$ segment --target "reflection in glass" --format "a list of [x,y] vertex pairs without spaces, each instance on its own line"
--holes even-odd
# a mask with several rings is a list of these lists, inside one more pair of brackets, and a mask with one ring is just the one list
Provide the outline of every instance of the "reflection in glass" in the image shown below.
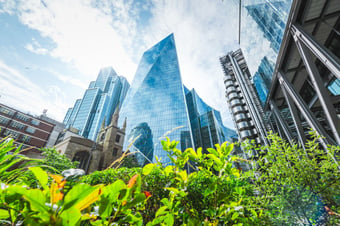
[[152,132],[150,128],[146,122],[144,122],[139,124],[130,131],[128,136],[127,139],[128,143],[132,143],[133,142],[132,148],[130,148],[131,153],[132,152],[136,152],[135,156],[139,165],[143,166],[148,163],[152,162],[153,156],[153,137]]
[[[133,81],[122,106],[118,125],[122,127],[125,117],[127,118],[126,137],[135,137],[129,133],[135,133],[134,128],[139,128],[142,122],[149,127],[150,131],[144,134],[149,134],[148,139],[152,138],[152,142],[145,142],[148,144],[153,144],[153,156],[151,160],[155,163],[155,156],[161,157],[161,162],[166,164],[170,162],[166,152],[162,148],[159,139],[163,137],[168,131],[172,131],[167,136],[172,140],[180,141],[178,148],[184,149],[193,145],[186,132],[189,131],[189,122],[187,113],[184,92],[179,67],[175,43],[174,36],[171,34],[144,53],[138,67]],[[125,139],[124,144],[124,151],[129,143],[129,139]]]
[[271,82],[274,67],[282,40],[287,20],[292,2],[292,0],[244,0],[243,3],[241,23],[241,42],[240,44],[246,60],[250,72],[253,78],[254,83],[256,82],[255,86],[262,103],[265,101]]

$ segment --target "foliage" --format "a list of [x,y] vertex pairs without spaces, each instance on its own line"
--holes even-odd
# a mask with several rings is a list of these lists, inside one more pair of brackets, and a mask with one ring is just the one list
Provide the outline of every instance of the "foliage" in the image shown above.
[[[160,223],[167,225],[177,224],[194,225],[255,225],[260,223],[262,214],[260,209],[251,205],[249,197],[253,196],[246,180],[241,175],[241,171],[233,167],[233,161],[237,161],[238,157],[230,155],[233,149],[233,144],[224,143],[221,146],[217,144],[216,149],[208,148],[206,153],[202,153],[201,147],[196,151],[190,148],[182,152],[176,148],[178,142],[168,140],[162,141],[163,149],[169,153],[169,156],[174,165],[163,167],[159,162],[158,164],[162,169],[163,175],[173,175],[175,182],[171,187],[166,187],[170,192],[168,197],[161,200],[162,205],[155,214],[156,218],[147,225],[156,225]],[[195,164],[199,170],[188,175],[186,171],[182,170],[186,164],[191,164]],[[146,167],[151,168],[154,164],[150,164],[143,168],[143,174],[148,174],[148,170],[144,170]]]
[[59,173],[65,170],[73,168],[76,168],[78,164],[78,162],[73,162],[68,158],[64,155],[59,153],[55,148],[41,148],[40,151],[42,151],[42,156],[43,154],[44,158],[42,161],[42,165],[45,165],[50,167],[51,170],[52,168],[54,172],[58,172]]
[[103,171],[96,171],[88,175],[84,176],[81,180],[83,182],[92,185],[103,184],[107,185],[113,183],[117,180],[123,180],[126,184],[133,175],[141,173],[141,168],[127,168],[123,167],[123,168],[114,169],[110,168]]
[[[334,146],[330,146],[327,154],[324,150],[320,149],[317,141],[319,137],[313,135],[312,140],[308,140],[305,145],[305,150],[296,144],[292,146],[274,134],[269,134],[268,138],[272,144],[268,147],[261,147],[262,151],[266,148],[268,150],[261,158],[256,161],[258,168],[253,172],[255,187],[259,192],[260,201],[259,204],[267,209],[268,216],[272,219],[272,224],[278,225],[307,224],[311,225],[318,224],[326,224],[327,221],[330,225],[339,224],[340,198],[340,172],[338,166],[333,160],[335,153],[339,154],[340,147]],[[247,149],[253,149],[253,146],[248,146]],[[254,175],[259,175],[258,179]]]
[[[328,155],[318,148],[317,137],[306,143],[306,151],[297,145],[291,146],[275,135],[270,134],[271,147],[257,147],[247,144],[246,148],[251,149],[268,150],[256,162],[258,168],[245,172],[234,167],[236,161],[245,161],[232,154],[235,144],[227,143],[208,149],[204,153],[200,147],[196,151],[190,148],[182,152],[176,148],[178,142],[167,140],[162,141],[163,148],[171,159],[171,164],[165,165],[159,162],[146,165],[142,168],[123,168],[98,171],[80,178],[79,170],[68,170],[61,175],[50,174],[43,168],[30,166],[29,170],[37,183],[35,185],[19,179],[15,185],[12,180],[8,180],[8,176],[17,175],[20,171],[8,169],[18,157],[19,151],[9,155],[7,150],[13,150],[13,143],[7,143],[0,147],[0,153],[6,153],[5,157],[0,163],[6,170],[0,171],[1,186],[0,193],[0,224],[25,225],[190,225],[258,225],[337,224],[339,213],[339,170],[330,156],[339,151],[339,147],[330,147]],[[189,174],[185,169],[188,165],[198,170]],[[60,171],[59,164],[53,161],[54,166]],[[59,154],[52,150],[51,156]],[[47,158],[49,163],[53,158]]]

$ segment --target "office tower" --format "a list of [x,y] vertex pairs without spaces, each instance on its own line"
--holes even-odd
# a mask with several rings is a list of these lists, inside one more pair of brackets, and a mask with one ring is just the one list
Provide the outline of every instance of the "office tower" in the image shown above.
[[92,140],[96,140],[98,132],[104,120],[106,126],[110,124],[112,115],[117,107],[121,105],[129,88],[129,84],[125,78],[117,75],[115,71],[110,67],[100,69],[100,71],[97,80],[91,82],[82,99],[76,100],[74,106],[68,110],[63,121],[67,128],[72,127],[78,129],[81,136]]
[[270,42],[270,47],[278,54],[285,27],[285,22],[288,16],[289,8],[292,1],[268,1],[264,3],[246,5],[245,7],[248,12],[261,29],[265,38]]
[[259,144],[268,144],[266,137],[267,136],[267,132],[270,128],[264,123],[265,116],[259,98],[251,81],[251,76],[242,52],[240,49],[229,53],[225,56],[220,58],[223,70],[225,74],[224,78],[224,82],[226,89],[226,96],[228,104],[235,126],[236,130],[241,141],[248,139],[255,140]]
[[190,138],[190,127],[184,92],[181,78],[174,37],[173,34],[171,34],[144,53],[138,67],[133,81],[121,109],[120,115],[119,126],[123,124],[125,118],[127,118],[126,136],[123,148],[127,148],[128,144],[135,139],[137,139],[130,151],[139,151],[138,162],[143,164],[148,162],[155,161],[155,155],[162,159],[161,162],[166,163],[170,162],[166,152],[162,148],[160,141],[166,135],[172,140],[180,141],[178,148],[184,149],[193,145]]
[[232,130],[227,128],[223,125],[221,117],[220,112],[212,108],[208,105],[199,97],[194,89],[190,90],[190,91],[184,86],[185,93],[190,122],[194,145],[195,148],[202,147],[204,151],[208,148],[214,147],[215,144],[221,144],[226,141],[230,141],[238,135]]
[[[311,128],[321,135],[320,144],[326,149],[328,144],[340,145],[340,91],[340,40],[337,32],[340,28],[340,2],[335,0],[321,1],[304,0],[300,1],[285,1],[290,9],[289,16],[280,18],[285,25],[285,30],[281,38],[282,42],[279,52],[275,54],[263,48],[265,40],[253,38],[252,34],[257,32],[247,30],[245,25],[241,31],[241,46],[248,64],[251,76],[257,85],[256,89],[264,107],[265,115],[269,116],[271,120],[265,120],[274,131],[291,143],[299,143],[304,149],[304,143],[310,136],[309,132]],[[259,76],[261,65],[266,64],[265,57],[269,63],[276,62],[271,77]],[[256,21],[255,17],[247,17],[242,16],[242,23],[247,25],[251,24],[249,18]],[[263,27],[259,28],[262,32],[265,26],[268,30],[272,23],[263,23]],[[265,3],[275,5],[275,1],[269,0]],[[268,90],[263,89],[262,81]],[[251,9],[247,5],[245,11]],[[269,13],[274,20],[277,18]],[[270,69],[266,73],[270,75]]]
[[325,1],[293,1],[291,12],[289,16],[287,26],[282,41],[281,51],[277,58],[274,72],[266,104],[266,108],[270,111],[272,103],[276,105],[280,114],[277,116],[283,118],[283,123],[277,123],[275,129],[290,141],[298,142],[303,146],[305,141],[309,136],[309,129],[312,128],[320,135],[325,138],[319,141],[325,147],[329,144],[333,144],[340,145],[340,98],[339,92],[340,66],[340,40],[338,32],[340,28],[340,7],[340,2],[335,0]]
[[253,82],[258,95],[262,105],[264,105],[269,91],[274,67],[275,66],[273,62],[272,62],[265,56],[261,61],[260,65],[259,65],[258,69],[253,77]]
[[44,120],[44,119],[27,114],[5,105],[0,104],[0,139],[4,138],[8,136],[15,140],[14,143],[18,145],[22,144],[22,149],[30,149],[22,153],[31,157],[41,157],[38,148],[45,147],[48,143],[49,139],[51,135],[54,130],[55,124]]

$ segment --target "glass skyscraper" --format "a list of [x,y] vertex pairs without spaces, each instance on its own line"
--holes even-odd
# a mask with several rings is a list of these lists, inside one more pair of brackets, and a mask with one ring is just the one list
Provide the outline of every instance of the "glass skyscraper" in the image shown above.
[[268,2],[256,4],[253,4],[245,6],[248,12],[251,16],[256,22],[263,33],[265,37],[270,43],[270,47],[277,53],[278,53],[283,36],[284,31],[285,27],[285,22],[287,19],[291,1],[268,1]]
[[[122,106],[118,125],[121,126],[127,117],[126,137],[124,143],[124,150],[134,139],[135,141],[129,151],[136,153],[138,163],[142,165],[156,160],[156,155],[164,165],[170,163],[167,152],[163,150],[160,141],[166,136],[173,140],[179,141],[177,148],[183,150],[189,147],[211,147],[216,143],[220,143],[226,141],[229,137],[223,134],[227,132],[233,133],[223,126],[219,112],[211,108],[202,101],[194,91],[189,91],[183,86],[181,77],[173,33],[144,53],[138,67],[133,81]],[[193,141],[192,131],[196,134]]]
[[92,140],[96,140],[97,134],[103,121],[105,120],[105,125],[109,125],[113,113],[117,106],[122,104],[128,90],[129,84],[125,78],[117,75],[113,68],[109,67],[101,69],[96,80],[91,82],[82,99],[76,100],[74,107],[68,109],[63,122],[66,126],[66,128],[73,127],[79,130],[79,135]]
[[199,97],[193,88],[190,92],[185,86],[185,91],[188,111],[193,139],[195,149],[202,146],[203,150],[212,147],[216,144],[220,144],[227,140],[229,141],[238,136],[234,131],[227,128],[223,125],[221,117],[220,112],[212,108],[208,105]]
[[[129,143],[141,135],[135,142],[132,148],[138,150],[148,157],[149,161],[154,161],[156,156],[161,159],[161,162],[166,163],[170,162],[166,152],[162,148],[160,141],[166,134],[172,140],[180,141],[184,146],[188,142],[181,142],[185,138],[185,131],[189,131],[190,128],[184,93],[173,33],[167,37],[144,53],[138,67],[133,81],[121,109],[119,122],[119,126],[123,124],[125,118],[127,118],[126,137],[124,143],[124,149],[126,149]],[[190,138],[189,141],[188,146],[192,146]],[[182,149],[187,147],[178,147]]]

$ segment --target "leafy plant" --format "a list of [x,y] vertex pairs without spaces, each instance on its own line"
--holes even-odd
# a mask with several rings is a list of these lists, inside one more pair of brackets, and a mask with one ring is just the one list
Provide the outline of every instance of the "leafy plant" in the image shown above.
[[[254,170],[251,176],[254,178],[255,188],[259,193],[259,204],[268,210],[267,212],[273,224],[281,225],[304,224],[309,224],[309,225],[330,223],[330,225],[334,225],[339,222],[340,198],[340,171],[332,156],[339,155],[340,146],[330,146],[327,154],[324,150],[320,149],[317,140],[320,138],[312,134],[312,140],[308,140],[305,145],[305,150],[297,144],[292,146],[281,138],[274,134],[269,134],[268,139],[272,142],[270,146],[266,147],[268,151],[261,158],[256,161],[258,168]],[[248,146],[247,149],[254,149],[254,146]]]

